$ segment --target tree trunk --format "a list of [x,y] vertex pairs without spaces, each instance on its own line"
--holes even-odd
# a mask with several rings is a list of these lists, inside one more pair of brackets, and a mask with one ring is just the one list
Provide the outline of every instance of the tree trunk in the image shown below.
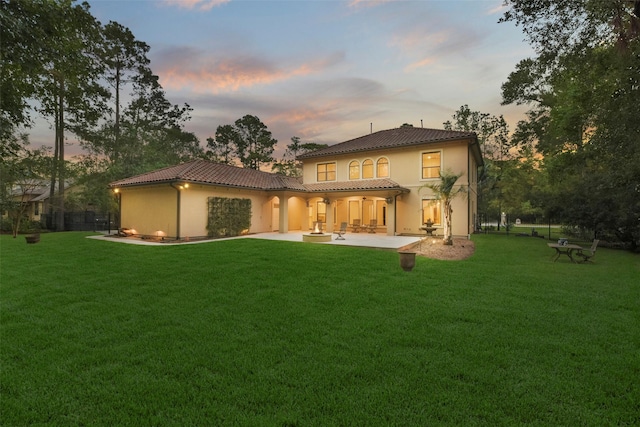
[[115,74],[115,112],[114,135],[114,143],[112,157],[113,155],[113,162],[118,165],[119,155],[120,127],[120,73],[120,64],[118,63],[116,67]]
[[453,243],[452,239],[451,226],[451,220],[452,214],[451,201],[445,199],[444,205],[445,215],[444,232],[443,245],[452,245]]
[[65,89],[64,80],[61,76],[60,81],[60,88],[58,108],[58,157],[57,161],[58,171],[58,210],[57,223],[56,227],[57,231],[64,231],[64,212],[65,208],[64,203],[65,172],[64,155],[64,91]]

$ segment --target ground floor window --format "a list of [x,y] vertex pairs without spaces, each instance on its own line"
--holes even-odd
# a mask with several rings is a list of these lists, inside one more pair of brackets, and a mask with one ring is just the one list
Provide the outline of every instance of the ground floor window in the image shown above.
[[430,220],[435,224],[438,225],[442,223],[442,213],[441,204],[439,200],[431,199],[424,199],[422,202],[423,219],[422,220],[423,224]]

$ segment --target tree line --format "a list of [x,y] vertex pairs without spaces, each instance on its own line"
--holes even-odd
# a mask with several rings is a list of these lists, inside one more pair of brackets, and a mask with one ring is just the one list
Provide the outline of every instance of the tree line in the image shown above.
[[[272,155],[277,142],[262,122],[255,116],[247,115],[231,125],[218,126],[215,138],[209,138],[205,149],[194,134],[185,130],[192,108],[187,104],[175,105],[170,102],[151,67],[149,56],[150,46],[136,38],[129,29],[116,22],[101,23],[91,14],[88,2],[78,3],[71,0],[2,0],[0,12],[0,41],[2,45],[2,66],[0,78],[0,170],[2,174],[0,201],[2,211],[12,212],[18,227],[25,203],[16,199],[16,187],[25,199],[46,180],[50,189],[50,213],[57,212],[57,229],[64,229],[65,202],[70,210],[75,207],[64,191],[71,179],[84,189],[78,204],[90,204],[103,211],[115,210],[114,199],[106,188],[111,181],[199,157],[258,169],[271,163],[280,173],[296,173],[289,158],[277,163]],[[37,116],[51,124],[53,150],[29,148],[28,132]],[[85,154],[76,157],[73,163],[65,159],[65,144],[71,136],[78,140]],[[299,141],[293,144],[303,150]]]
[[500,21],[519,25],[537,56],[521,60],[502,86],[502,104],[528,105],[530,109],[512,133],[502,117],[471,110],[467,105],[461,107],[450,121],[444,123],[445,128],[477,132],[486,163],[480,177],[480,211],[497,220],[502,212],[561,223],[574,229],[585,237],[621,242],[636,250],[640,242],[640,74],[640,0],[586,0],[582,1],[542,0],[505,0],[506,10]]

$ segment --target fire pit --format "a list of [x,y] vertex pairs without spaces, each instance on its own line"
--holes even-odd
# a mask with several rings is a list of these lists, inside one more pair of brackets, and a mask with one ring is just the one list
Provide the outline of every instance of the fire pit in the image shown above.
[[303,234],[303,242],[327,242],[331,241],[331,234],[324,234],[322,230],[322,222],[318,221],[314,221],[314,227],[312,232],[308,234]]

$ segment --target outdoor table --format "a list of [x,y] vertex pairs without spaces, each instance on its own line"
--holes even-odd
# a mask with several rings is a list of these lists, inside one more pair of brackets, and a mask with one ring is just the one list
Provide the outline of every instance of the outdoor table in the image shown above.
[[557,243],[549,243],[547,244],[550,248],[554,248],[556,252],[554,259],[554,263],[561,255],[567,255],[570,260],[573,264],[577,262],[573,259],[572,252],[575,250],[580,250],[584,249],[579,245],[569,244],[562,245]]

